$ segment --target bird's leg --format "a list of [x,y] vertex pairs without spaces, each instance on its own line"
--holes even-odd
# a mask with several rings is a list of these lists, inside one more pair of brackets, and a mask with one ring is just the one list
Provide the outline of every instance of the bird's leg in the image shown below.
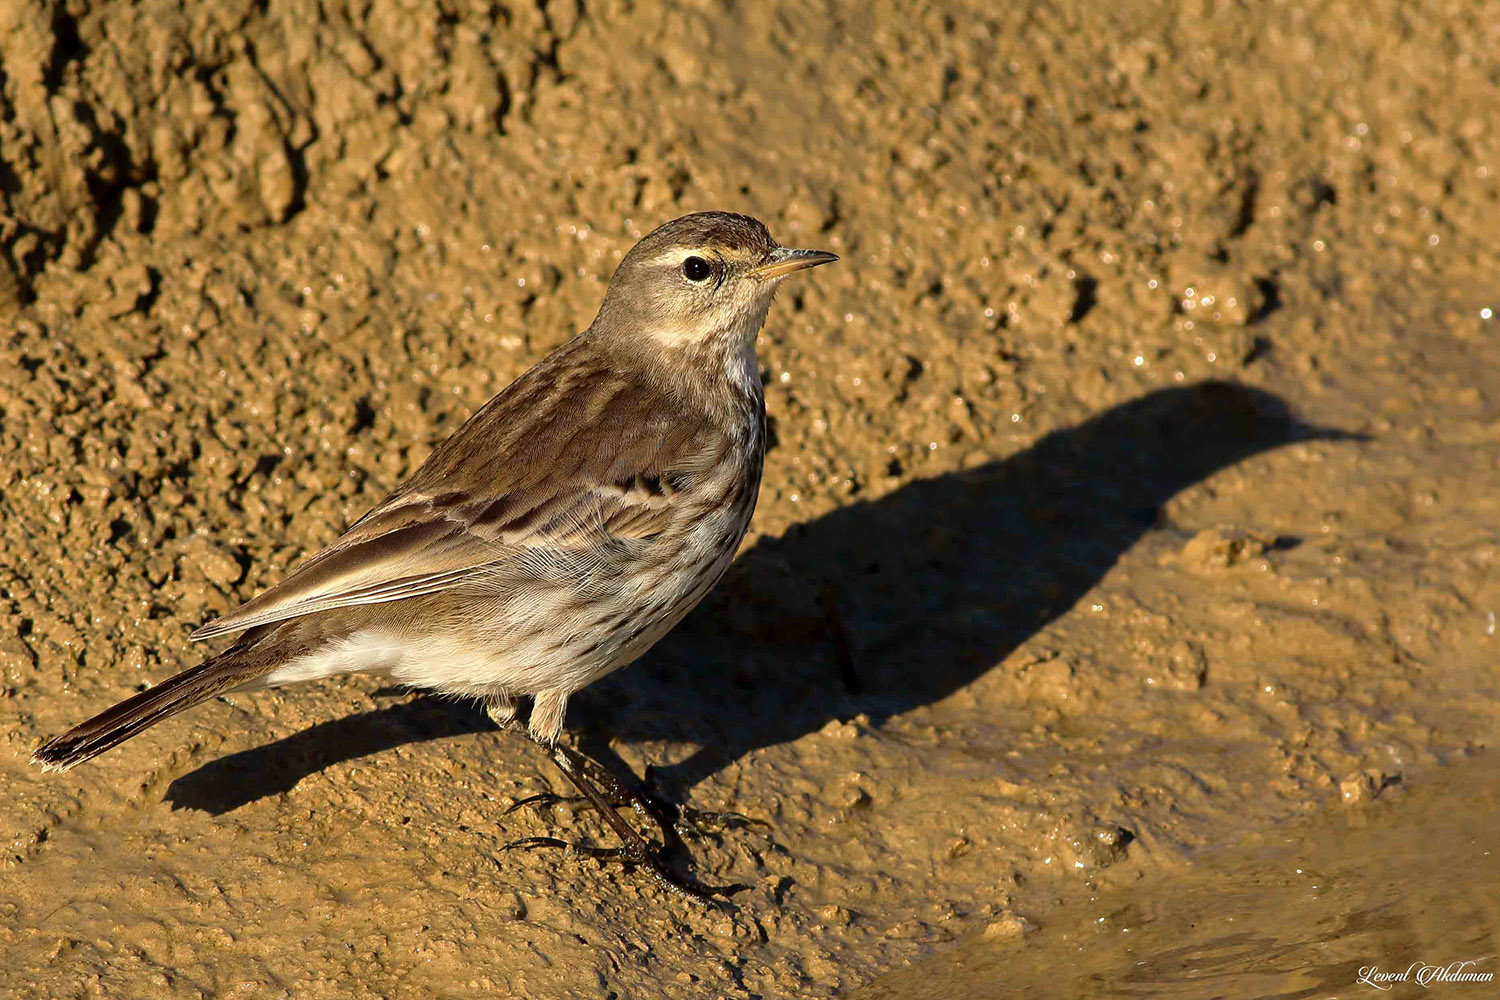
[[681,811],[675,806],[662,801],[638,784],[622,782],[610,769],[591,758],[568,748],[567,752],[575,756],[575,765],[584,771],[609,797],[614,805],[628,805],[643,819],[655,825],[661,832],[665,847],[680,846],[675,820]]
[[680,837],[685,834],[706,834],[728,829],[760,826],[769,828],[769,824],[733,811],[709,811],[674,803],[658,795],[650,778],[650,769],[648,764],[647,778],[644,782],[627,784],[599,762],[583,755],[578,755],[589,776],[619,805],[629,805],[643,818],[657,826],[668,846],[681,846]]
[[[705,811],[664,801],[645,784],[628,784],[621,781],[611,770],[585,755],[577,754],[577,766],[582,768],[607,797],[612,807],[631,806],[637,814],[657,827],[667,847],[681,846],[681,835],[713,833],[729,829],[768,824],[734,812]],[[514,699],[505,694],[494,694],[486,699],[486,712],[502,731],[525,732],[517,720],[517,709]],[[528,806],[546,806],[560,803],[577,804],[588,800],[582,795],[566,796],[551,792],[541,792],[519,799],[507,809],[506,814]],[[554,719],[561,721],[564,712],[549,704],[542,708],[531,728],[548,730]],[[534,734],[527,734],[545,748],[548,733],[539,738]]]
[[[600,814],[622,842],[622,847],[610,849],[570,844],[552,837],[533,837],[512,843],[506,848],[565,847],[599,859],[620,861],[628,865],[642,867],[662,888],[704,903],[717,904],[716,896],[725,896],[746,887],[742,885],[708,886],[673,871],[661,861],[662,848],[645,840],[610,804],[589,774],[608,773],[601,766],[561,743],[550,747],[540,743],[560,769]],[[609,780],[618,790],[619,784],[610,775]]]
[[[516,699],[508,694],[497,693],[484,698],[484,712],[502,733],[518,733],[527,737],[526,729],[517,718]],[[529,805],[554,805],[564,801],[571,805],[586,801],[581,795],[559,795],[555,792],[538,792],[512,803],[505,813],[511,813]]]
[[[664,842],[675,834],[671,818],[677,816],[678,810],[667,807],[644,791],[629,789],[609,770],[581,753],[578,757],[578,766],[586,769],[596,784],[601,787],[613,807],[630,806],[643,818],[653,823],[661,830]],[[565,713],[565,696],[543,695],[538,697],[530,727],[530,738],[544,747],[554,746],[561,733],[561,721]],[[494,694],[486,699],[486,712],[502,731],[523,732],[517,721],[517,708],[514,700],[507,694]],[[576,804],[587,800],[582,796],[565,796],[550,792],[541,792],[518,800],[507,809],[508,813],[527,806],[545,806],[560,803]]]
[[666,848],[649,842],[619,814],[607,795],[632,805],[636,811],[659,827],[668,846],[680,846],[680,841],[655,803],[628,789],[606,767],[559,742],[565,696],[544,698],[538,696],[528,728],[528,737],[544,749],[582,795],[596,810],[621,841],[621,847],[609,848],[572,844],[553,837],[531,837],[508,844],[506,848],[562,847],[602,860],[617,860],[629,865],[642,867],[660,885],[672,892],[706,902],[715,902],[714,895],[726,895],[745,886],[707,886],[670,870],[659,857]]
[[[667,849],[683,846],[680,838],[686,835],[715,835],[727,830],[759,826],[769,829],[769,824],[737,812],[702,810],[689,806],[676,804],[659,796],[647,782],[635,783],[623,780],[607,767],[584,754],[577,754],[576,765],[593,781],[613,808],[629,806],[640,816],[657,828]],[[517,800],[506,810],[507,814],[528,806],[542,807],[561,803],[576,804],[589,801],[581,795],[566,796],[551,792],[540,792]]]
[[[518,721],[518,709],[514,698],[505,692],[487,696],[485,703],[486,713],[502,731],[525,735],[542,745],[546,745]],[[561,698],[561,704],[551,708],[544,707],[542,703],[545,696],[539,696],[533,711],[534,719],[529,727],[531,731],[538,728],[547,729],[555,724],[556,734],[560,736],[562,718],[564,714],[566,697]],[[527,806],[543,807],[559,803],[576,804],[587,800],[582,796],[566,796],[551,792],[541,792],[519,799],[504,811],[508,814]],[[555,717],[555,723],[546,716]],[[550,700],[556,702],[558,697]]]
[[520,726],[517,719],[518,711],[515,700],[511,695],[504,693],[494,693],[485,698],[485,711],[489,718],[503,731],[520,731]]
[[[505,693],[496,693],[486,696],[485,703],[485,712],[501,731],[527,735],[526,727],[522,726],[518,719],[518,708],[514,697]],[[521,799],[515,802],[506,810],[507,814],[530,805],[543,806],[561,803],[575,804],[586,801],[582,796],[564,796],[551,792],[541,792]]]
[[770,830],[771,826],[768,822],[729,810],[703,810],[684,803],[678,804],[659,795],[652,773],[653,767],[648,763],[644,778],[634,792],[628,793],[630,802],[638,811],[654,809],[653,821],[662,826],[662,817],[670,817],[672,832],[678,835],[713,835],[732,829],[759,827]]

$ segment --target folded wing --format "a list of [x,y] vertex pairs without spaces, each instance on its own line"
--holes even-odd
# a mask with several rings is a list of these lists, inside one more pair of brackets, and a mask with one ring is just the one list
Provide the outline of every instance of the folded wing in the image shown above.
[[389,602],[464,586],[503,587],[541,578],[578,585],[601,582],[620,572],[642,546],[669,529],[683,499],[729,444],[723,436],[647,386],[630,383],[615,373],[568,364],[566,348],[491,400],[437,450],[410,479],[339,538],[269,590],[192,634],[193,639],[208,639],[299,616],[343,607]]

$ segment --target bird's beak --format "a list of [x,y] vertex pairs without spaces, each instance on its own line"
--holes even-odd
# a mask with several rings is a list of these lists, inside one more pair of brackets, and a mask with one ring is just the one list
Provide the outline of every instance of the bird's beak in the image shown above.
[[792,272],[839,260],[835,254],[823,251],[776,247],[767,256],[765,261],[748,272],[751,277],[761,280],[767,280],[781,277]]

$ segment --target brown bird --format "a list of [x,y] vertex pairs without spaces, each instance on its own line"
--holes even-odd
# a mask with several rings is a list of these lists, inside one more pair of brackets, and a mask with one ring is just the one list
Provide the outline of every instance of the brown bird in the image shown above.
[[641,866],[673,891],[701,893],[703,887],[668,870],[652,847],[609,804],[622,798],[663,823],[649,800],[617,783],[606,769],[559,742],[570,694],[640,657],[699,602],[729,566],[755,509],[765,450],[765,410],[754,345],[782,277],[838,258],[829,252],[785,249],[752,217],[708,211],[677,218],[647,235],[622,259],[592,324],[484,405],[381,503],[275,586],[191,635],[194,640],[239,634],[226,650],[103,712],[36,749],[33,760],[49,769],[68,769],[215,695],[359,672],[381,674],[396,683],[480,699],[501,728],[516,728],[516,699],[532,698],[527,730],[620,836],[624,847],[591,852]]

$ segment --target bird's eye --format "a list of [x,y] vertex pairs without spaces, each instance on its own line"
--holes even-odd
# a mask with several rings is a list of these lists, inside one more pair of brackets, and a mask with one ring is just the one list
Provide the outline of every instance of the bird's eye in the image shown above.
[[711,266],[704,258],[697,256],[688,256],[683,263],[683,273],[689,281],[700,282],[708,278],[711,273]]

